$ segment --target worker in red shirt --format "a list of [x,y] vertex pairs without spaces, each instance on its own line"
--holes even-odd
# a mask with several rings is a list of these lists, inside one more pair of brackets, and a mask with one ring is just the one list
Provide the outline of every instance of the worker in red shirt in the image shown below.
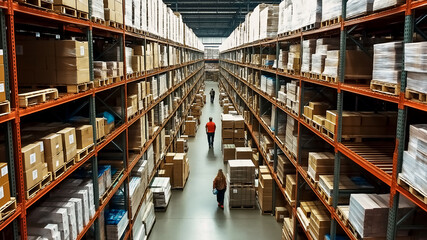
[[216,130],[216,126],[214,122],[211,120],[213,120],[212,117],[209,117],[209,121],[206,125],[206,131],[208,139],[209,148],[212,148],[213,146],[215,130]]

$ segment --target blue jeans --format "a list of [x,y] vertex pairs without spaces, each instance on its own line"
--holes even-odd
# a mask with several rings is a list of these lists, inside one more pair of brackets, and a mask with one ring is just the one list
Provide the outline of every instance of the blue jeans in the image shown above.
[[207,133],[208,142],[209,146],[213,146],[214,138],[214,134],[216,133],[212,132],[214,133]]

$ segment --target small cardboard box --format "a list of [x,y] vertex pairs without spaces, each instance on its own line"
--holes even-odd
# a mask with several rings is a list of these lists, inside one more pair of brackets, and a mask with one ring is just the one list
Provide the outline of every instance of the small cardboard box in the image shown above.
[[226,162],[235,158],[235,154],[236,148],[234,144],[224,144],[223,147],[223,161]]
[[32,187],[40,181],[42,180],[42,169],[44,165],[44,164],[39,162],[33,167],[25,171],[24,175],[25,185],[26,190],[30,189]]
[[76,135],[75,128],[71,127],[68,127],[56,132],[61,135],[63,148],[64,160],[66,162],[76,156],[77,152]]
[[93,129],[92,125],[83,125],[76,128],[77,146],[77,149],[84,149],[84,148],[89,146],[89,145],[93,144]]
[[43,141],[44,147],[45,160],[47,161],[47,160],[57,156],[57,155],[61,153],[62,155],[63,148],[62,141],[62,137],[60,134],[56,133],[52,133],[40,139]]
[[63,152],[60,152],[60,153],[54,156],[50,156],[49,158],[46,158],[46,163],[48,167],[48,170],[53,172],[64,165],[64,156]]
[[9,181],[6,181],[5,183],[4,181],[0,187],[0,207],[4,206],[9,200],[10,202],[10,190]]
[[[23,162],[24,166],[24,170],[32,169],[35,166],[39,163],[40,163],[44,162],[42,160],[41,154],[42,155],[41,151],[40,144],[32,143],[33,144],[29,144],[21,148]],[[44,160],[44,155],[43,158]]]
[[177,153],[184,153],[185,151],[186,140],[184,139],[180,139],[182,138],[178,139],[176,142],[177,148]]
[[8,167],[7,163],[0,163],[0,185],[7,181],[9,181],[8,174]]
[[173,163],[173,160],[175,156],[175,153],[167,153],[165,157],[165,162],[168,163]]
[[96,118],[96,128],[97,140],[100,139],[105,136],[105,119],[103,118]]

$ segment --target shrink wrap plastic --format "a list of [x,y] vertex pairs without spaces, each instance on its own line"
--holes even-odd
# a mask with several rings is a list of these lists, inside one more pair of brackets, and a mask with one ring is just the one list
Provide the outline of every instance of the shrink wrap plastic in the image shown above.
[[342,10],[342,0],[322,0],[322,21],[331,20],[341,16]]
[[92,0],[92,16],[96,18],[104,20],[104,4],[103,0]]
[[391,42],[387,43],[375,44],[374,47],[373,68],[372,79],[378,81],[392,83],[400,83],[400,76],[402,68],[403,54],[402,55],[403,46],[402,42]]
[[133,27],[133,0],[124,0],[125,2],[125,25],[131,27]]
[[365,15],[371,13],[373,8],[373,4],[374,0],[348,0],[347,5],[347,9],[346,16],[347,18],[351,18],[360,16]]
[[409,89],[425,93],[427,93],[427,80],[426,82],[427,76],[427,42],[419,42],[415,43],[406,43],[405,45],[404,60],[405,64],[404,68],[407,72],[407,85],[408,89]]
[[374,0],[373,5],[373,11],[375,11],[390,7],[395,6],[401,5],[405,3],[405,0]]

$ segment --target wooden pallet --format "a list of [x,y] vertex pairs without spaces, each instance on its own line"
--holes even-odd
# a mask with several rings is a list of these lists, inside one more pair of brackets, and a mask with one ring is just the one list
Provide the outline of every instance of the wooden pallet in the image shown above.
[[310,73],[308,72],[301,72],[301,74],[303,77],[310,78]]
[[75,162],[75,158],[71,158],[73,159],[68,160],[64,165],[66,169],[67,170],[71,168],[73,165],[74,167]]
[[256,205],[251,205],[253,206],[229,206],[229,209],[234,210],[249,210],[257,208],[254,206]]
[[52,181],[52,175],[49,171],[47,175],[43,177],[43,179],[33,186],[27,190],[26,191],[26,198],[27,200],[33,198],[35,195]]
[[110,194],[109,194],[113,189],[122,176],[124,172],[124,169],[120,169],[122,170],[117,171],[112,177],[111,185],[109,186],[108,187],[102,195],[99,200],[101,206],[104,202],[105,202],[107,198]]
[[298,70],[290,69],[286,69],[287,74],[294,75],[300,75],[300,71]]
[[91,18],[92,22],[97,23],[103,25],[105,25],[105,20],[100,18],[94,17],[92,16]]
[[354,228],[350,222],[349,220],[348,222],[348,228],[355,239],[361,239],[360,235],[358,233],[355,228]]
[[16,205],[16,200],[13,196],[12,198],[11,196],[10,201],[9,201],[3,205],[0,209],[0,222],[4,221],[7,218],[13,214],[16,210],[17,204]]
[[337,214],[339,218],[344,224],[344,225],[348,227],[348,220],[349,210],[349,206],[347,205],[340,205],[342,206],[337,206],[336,211]]
[[38,0],[18,0],[20,3],[34,7],[40,8],[46,10],[53,10],[53,3],[49,3],[44,1]]
[[322,80],[323,81],[322,75],[321,74],[311,73],[310,74],[310,78],[313,79],[318,80]]
[[77,10],[77,17],[80,19],[89,20],[89,16],[88,12],[85,12]]
[[7,99],[6,101],[0,102],[0,116],[5,115],[10,113],[10,103]]
[[322,134],[327,137],[331,140],[334,141],[334,133],[330,132],[329,130],[322,126]]
[[77,17],[77,10],[68,6],[58,5],[54,5],[54,11],[60,14],[65,15],[72,17]]
[[311,121],[311,127],[312,127],[317,130],[317,131],[322,132],[322,128],[323,126],[314,121]]
[[400,91],[400,85],[395,83],[390,83],[378,81],[376,80],[372,80],[370,84],[370,89],[373,91],[382,93],[386,94],[395,95],[399,95]]
[[285,197],[288,202],[288,204],[289,202],[291,206],[295,206],[295,202],[297,202],[295,200],[291,200],[287,192],[285,190]]
[[67,170],[66,166],[64,163],[63,165],[54,171],[52,172],[53,178],[53,180],[55,180],[62,176]]
[[125,25],[125,30],[129,32],[133,32],[134,30],[133,29],[135,28]]
[[316,22],[311,24],[310,24],[306,26],[302,27],[302,31],[307,31],[319,28],[320,26],[320,22]]
[[82,83],[74,85],[66,85],[67,91],[67,93],[78,93],[82,92],[87,91],[94,88],[94,83],[93,81],[89,81],[91,82]]
[[92,144],[88,146],[83,149],[77,149],[77,151],[76,162],[80,162],[83,159],[90,153],[94,150],[94,144]]
[[97,139],[97,144],[99,144],[103,142],[104,140],[105,142],[106,136],[102,136],[101,138]]
[[34,91],[23,93],[18,94],[19,100],[19,106],[25,108],[31,106],[40,104],[45,102],[49,100],[57,99],[59,97],[58,90],[55,88],[50,88],[46,89]]
[[408,191],[422,202],[426,204],[427,204],[427,195],[420,191],[416,188],[411,185],[409,181],[405,179],[400,176],[399,175],[398,181],[397,181],[399,185]]
[[112,83],[113,82],[112,78],[106,78],[104,79],[95,79],[94,82],[94,86],[97,87],[106,86]]
[[302,115],[304,122],[305,122],[309,125],[311,126],[311,124],[312,120],[304,115],[303,113]]
[[320,80],[332,83],[337,83],[338,79],[338,77],[332,77],[324,75],[320,75]]
[[420,92],[415,90],[407,89],[406,88],[405,97],[406,98],[410,100],[416,101],[424,103],[427,103],[427,93]]
[[326,200],[324,201],[330,205],[332,205],[333,200],[332,197],[333,196],[328,196],[323,190],[320,186],[319,183],[316,187],[316,189],[324,200]]
[[339,17],[338,17],[328,20],[321,22],[321,27],[325,27],[333,25],[340,23],[341,19],[342,19],[340,15]]
[[118,76],[116,77],[112,77],[111,79],[113,83],[116,83],[122,81],[124,77],[122,76]]
[[316,188],[318,185],[318,181],[317,181],[314,179],[308,174],[307,173],[307,177],[311,184]]
[[344,143],[345,147],[352,151],[367,161],[383,171],[388,174],[392,174],[393,170],[393,156],[395,148],[395,142],[391,141],[387,142],[388,141],[370,141],[365,143]]

